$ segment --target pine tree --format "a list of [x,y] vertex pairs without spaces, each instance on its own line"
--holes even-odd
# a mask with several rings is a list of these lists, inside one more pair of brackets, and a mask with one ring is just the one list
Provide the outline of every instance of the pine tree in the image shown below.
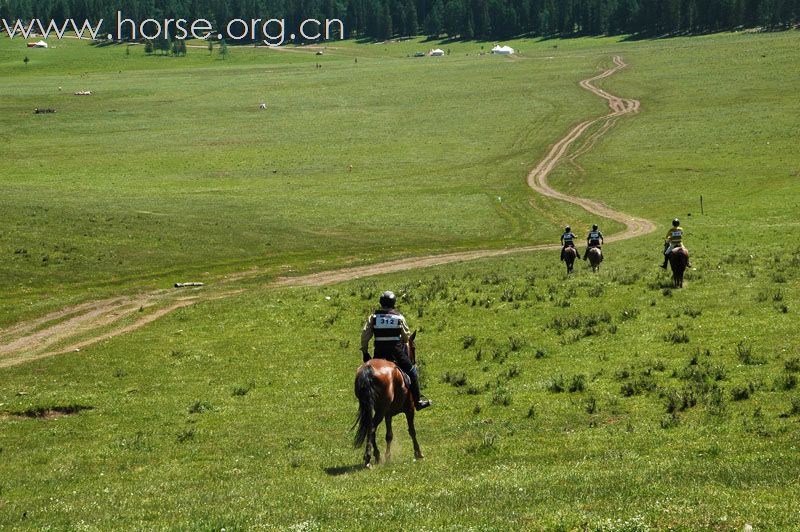
[[387,2],[384,6],[383,12],[381,16],[381,21],[379,31],[379,38],[385,40],[391,39],[393,35],[392,17],[388,3]]
[[418,12],[417,11],[414,0],[411,0],[408,5],[408,13],[407,34],[410,36],[415,36],[419,34]]
[[435,0],[430,12],[426,18],[424,28],[426,35],[433,38],[437,37],[443,32],[443,15],[444,7],[441,0]]
[[450,38],[454,38],[464,33],[465,12],[462,0],[449,0],[444,9],[444,21],[443,19],[444,30]]
[[480,33],[480,37],[484,39],[488,39],[492,38],[493,30],[487,2],[481,2],[482,6],[481,14]]
[[466,18],[463,37],[468,40],[474,39],[476,34],[475,29],[474,15],[471,4],[469,2],[466,6],[466,12],[465,16]]

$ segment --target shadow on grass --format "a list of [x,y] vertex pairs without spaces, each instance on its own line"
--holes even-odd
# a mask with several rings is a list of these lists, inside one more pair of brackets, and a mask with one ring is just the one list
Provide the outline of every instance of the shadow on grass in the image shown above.
[[331,467],[325,468],[325,472],[330,476],[339,476],[348,474],[363,470],[367,469],[366,468],[363,463],[353,465],[345,466]]

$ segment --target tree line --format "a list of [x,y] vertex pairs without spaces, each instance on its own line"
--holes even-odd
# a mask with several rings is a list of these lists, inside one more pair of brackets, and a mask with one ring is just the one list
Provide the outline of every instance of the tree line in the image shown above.
[[118,9],[126,17],[139,21],[149,18],[160,20],[167,18],[208,19],[219,29],[234,19],[282,18],[288,28],[297,28],[304,19],[339,19],[343,21],[346,38],[386,39],[420,35],[458,39],[500,40],[522,35],[549,36],[636,34],[647,36],[671,34],[713,32],[745,27],[785,28],[800,22],[800,0],[121,0],[0,0],[0,17],[9,21],[17,19],[63,20],[67,18],[97,20],[101,18],[113,25]]

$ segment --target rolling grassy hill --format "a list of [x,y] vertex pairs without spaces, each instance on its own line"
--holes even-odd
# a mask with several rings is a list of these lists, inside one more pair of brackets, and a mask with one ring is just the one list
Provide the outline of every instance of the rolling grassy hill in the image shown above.
[[[555,240],[564,221],[590,223],[581,210],[538,199],[532,211],[524,175],[553,139],[585,115],[602,113],[604,105],[574,84],[608,59],[599,51],[593,59],[568,56],[558,62],[535,58],[516,61],[476,54],[422,59],[368,54],[356,63],[351,52],[321,57],[322,69],[315,68],[313,51],[302,53],[247,48],[232,50],[227,61],[192,48],[186,59],[146,57],[138,46],[127,57],[124,46],[93,49],[85,43],[65,40],[38,54],[26,68],[20,56],[33,54],[19,41],[0,40],[0,67],[8,74],[2,88],[2,128],[7,164],[2,174],[4,193],[0,208],[7,225],[0,238],[4,292],[1,321],[12,321],[31,304],[30,313],[41,312],[42,294],[57,300],[84,294],[164,285],[183,277],[243,270],[256,264],[273,277],[285,264],[300,270],[407,255],[479,247],[497,247]],[[57,114],[33,115],[34,107],[55,107]],[[94,90],[92,97],[73,97],[74,90]],[[390,239],[379,226],[391,219]],[[259,111],[259,102],[268,102],[268,111]]]
[[[12,222],[0,238],[12,256],[14,235],[26,228],[35,244],[87,238],[72,228],[86,213],[167,209],[160,226],[129,213],[93,232],[138,262],[81,268],[70,262],[33,268],[13,256],[2,275],[44,285],[26,293],[16,280],[3,297],[8,322],[53,303],[32,301],[46,292],[58,300],[82,297],[86,286],[132,289],[167,279],[164,272],[224,271],[242,264],[279,265],[320,269],[358,258],[552,239],[562,221],[591,222],[576,210],[538,199],[529,207],[523,176],[545,149],[579,119],[602,113],[604,105],[575,84],[619,52],[632,67],[600,84],[615,94],[642,100],[642,113],[624,119],[573,166],[561,165],[552,182],[563,189],[660,222],[682,216],[694,265],[684,290],[674,290],[659,268],[660,234],[606,246],[607,259],[597,276],[581,269],[567,278],[554,252],[525,254],[314,288],[266,289],[251,281],[243,294],[182,309],[142,329],[74,353],[0,370],[0,526],[37,528],[316,529],[435,528],[644,530],[654,528],[786,529],[796,526],[800,356],[796,326],[800,246],[773,234],[797,225],[796,149],[797,32],[766,35],[729,35],[637,42],[597,39],[516,43],[524,57],[506,62],[473,54],[480,45],[459,44],[439,65],[404,57],[422,44],[343,45],[327,54],[321,70],[299,52],[285,52],[274,67],[286,100],[331,104],[330,88],[356,82],[366,92],[336,94],[345,104],[384,114],[371,135],[357,127],[373,123],[347,117],[337,138],[329,111],[307,139],[311,153],[325,153],[335,171],[299,165],[299,133],[270,136],[254,125],[271,116],[241,103],[252,127],[230,128],[226,134],[250,147],[150,149],[152,141],[185,131],[171,122],[145,129],[121,144],[100,135],[85,135],[99,152],[88,163],[119,159],[115,183],[77,172],[76,152],[43,153],[73,169],[63,181],[54,167],[29,159],[4,172],[3,212]],[[361,323],[384,288],[394,288],[418,337],[425,391],[436,403],[416,418],[425,461],[414,462],[402,420],[395,422],[396,460],[373,471],[359,469],[362,451],[350,447],[356,403],[351,391]],[[237,89],[197,94],[208,74],[230,82],[257,68],[236,49],[227,64],[163,68],[164,79],[143,58],[130,59],[143,71],[119,87],[106,66],[98,65],[96,85],[144,94],[131,118],[144,126],[167,111],[157,101],[172,89],[175,106],[205,117],[235,115]],[[372,198],[395,191],[379,177],[404,176],[396,218],[404,223],[393,248],[381,251],[381,238],[361,234],[375,220]],[[2,60],[14,73],[0,87],[20,107],[30,107],[58,82]],[[255,176],[261,140],[279,142],[274,155],[296,164],[294,177]],[[49,140],[21,110],[8,145],[19,161],[27,139],[47,148]],[[274,220],[272,256],[248,247],[245,226]],[[201,178],[181,149],[235,175]],[[492,100],[476,73],[491,73],[498,88],[531,89]],[[421,140],[427,126],[458,147],[452,152]],[[217,261],[219,243],[242,248],[236,262]],[[73,105],[118,107],[133,94],[105,103],[100,89],[97,100],[81,100]],[[160,253],[143,252],[157,236],[168,239]],[[471,194],[483,197],[485,209],[465,210]],[[325,221],[342,213],[344,222],[335,235]],[[377,176],[348,161],[360,154]],[[68,139],[71,127],[65,120],[54,135]],[[258,210],[268,196],[283,208]],[[313,115],[285,105],[287,116]],[[699,194],[706,199],[706,215],[698,214]],[[313,183],[301,193],[285,184]],[[195,234],[192,246],[173,235]],[[74,53],[125,53],[78,48]],[[199,225],[218,217],[222,228]],[[478,145],[492,154],[469,155]],[[418,89],[427,97],[403,99]],[[453,93],[452,108],[438,108]],[[0,99],[7,120],[10,99]],[[369,72],[354,78],[355,64]],[[98,244],[84,249],[109,253]],[[374,150],[383,141],[395,149]],[[305,212],[298,205],[319,201]]]

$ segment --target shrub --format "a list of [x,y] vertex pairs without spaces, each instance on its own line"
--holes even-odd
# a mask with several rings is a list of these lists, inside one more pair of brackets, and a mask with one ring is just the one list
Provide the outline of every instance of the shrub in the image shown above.
[[469,444],[466,449],[468,454],[491,454],[497,451],[497,435],[488,433],[483,436],[482,442],[478,444]]
[[526,343],[524,339],[517,336],[509,336],[508,340],[510,349],[513,352],[519,351]]
[[476,340],[475,336],[470,335],[466,335],[461,338],[463,349],[467,349],[476,344]]
[[591,415],[592,414],[596,413],[597,409],[597,404],[596,400],[594,396],[589,396],[587,400],[586,407],[586,412]]
[[246,386],[237,386],[233,388],[232,395],[235,396],[244,396],[248,394],[251,390],[255,388],[255,382],[251,382]]
[[672,412],[670,415],[664,418],[660,421],[660,425],[662,429],[669,429],[674,428],[680,425],[680,419],[676,412]]
[[625,380],[631,377],[631,372],[629,368],[623,368],[623,369],[616,371],[614,375],[617,380]]
[[791,404],[790,408],[789,415],[796,415],[800,414],[800,397],[795,397],[791,399]]
[[492,399],[492,405],[509,406],[511,403],[511,396],[507,389],[501,387],[497,387],[494,391]]
[[735,387],[731,389],[731,396],[733,401],[739,401],[746,400],[749,398],[752,391],[750,386],[752,385],[745,386]]
[[784,362],[785,371],[789,372],[800,372],[800,357],[794,357]]
[[697,399],[693,388],[689,387],[685,387],[678,390],[676,389],[670,390],[662,394],[662,396],[665,400],[665,405],[667,413],[673,414],[677,412],[681,412],[693,407],[697,404]]
[[559,393],[565,391],[565,384],[563,375],[560,375],[556,378],[552,379],[547,383],[546,387],[548,391],[555,393]]
[[766,361],[754,355],[752,345],[744,342],[745,341],[740,341],[737,345],[735,349],[737,357],[743,364],[748,365],[759,365],[764,363]]
[[450,384],[455,387],[461,387],[467,385],[467,378],[464,372],[453,372],[447,371],[442,377],[442,382]]
[[506,370],[504,374],[505,378],[509,380],[516,377],[520,375],[521,371],[518,366],[514,364]]
[[582,374],[578,374],[573,377],[569,387],[569,392],[581,392],[585,391],[586,387],[586,376]]
[[689,343],[689,338],[685,331],[679,328],[665,335],[665,341],[675,344],[685,343]]
[[603,294],[604,290],[604,286],[599,284],[593,287],[588,290],[588,295],[591,297],[599,297]]
[[632,381],[624,383],[621,387],[621,394],[626,397],[630,397],[636,395],[646,392],[651,392],[655,390],[657,386],[653,378],[649,376],[643,375]]
[[186,429],[178,433],[177,438],[177,442],[182,443],[195,439],[195,430],[191,428],[190,429]]
[[779,390],[787,391],[796,388],[797,384],[797,376],[791,373],[787,373],[778,377],[776,380],[775,387]]
[[697,309],[687,308],[683,310],[683,314],[692,318],[696,318],[702,314],[702,311]]
[[189,407],[188,412],[191,414],[197,414],[212,410],[212,406],[207,402],[197,400]]

